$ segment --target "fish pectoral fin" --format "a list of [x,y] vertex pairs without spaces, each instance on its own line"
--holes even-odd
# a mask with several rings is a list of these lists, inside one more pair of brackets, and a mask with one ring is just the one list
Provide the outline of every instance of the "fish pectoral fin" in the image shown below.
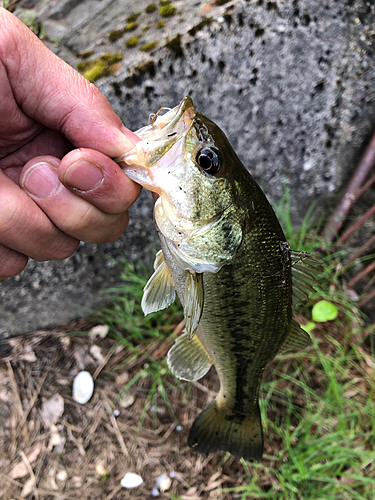
[[303,252],[297,252],[291,251],[290,254],[291,259],[293,294],[293,305],[298,305],[306,301],[310,293],[315,291],[314,287],[317,283],[317,277],[324,272],[323,264],[315,260],[310,254]]
[[188,443],[192,450],[198,453],[207,454],[227,451],[239,458],[243,458],[246,460],[261,460],[263,452],[263,435],[259,407],[257,407],[254,413],[240,418],[230,415],[220,409],[216,399],[207,405],[194,421],[189,433],[188,439]]
[[187,333],[183,333],[175,342],[175,343],[169,351],[167,357],[168,366],[174,376],[184,380],[193,381],[197,380],[204,376],[211,367],[212,361],[209,355],[196,335],[190,342]]
[[145,315],[168,307],[175,299],[175,289],[172,275],[167,266],[164,260],[163,254],[161,251],[157,253],[154,265],[155,271],[150,278],[145,287],[141,305]]
[[280,348],[277,354],[281,354],[289,351],[301,349],[306,347],[311,344],[311,339],[307,332],[302,329],[294,320],[292,320],[287,336]]
[[190,272],[187,272],[185,289],[184,304],[184,308],[185,328],[190,341],[192,339],[198,326],[202,312],[203,304],[203,278],[202,274],[194,274]]

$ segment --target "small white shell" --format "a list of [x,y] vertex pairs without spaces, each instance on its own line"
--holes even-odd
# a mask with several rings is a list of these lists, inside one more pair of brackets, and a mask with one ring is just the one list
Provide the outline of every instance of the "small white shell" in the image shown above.
[[133,488],[140,486],[143,482],[143,479],[138,475],[134,473],[128,472],[127,472],[121,481],[121,486],[128,489]]
[[94,386],[94,382],[92,377],[89,372],[85,371],[81,371],[75,378],[73,384],[73,399],[80,404],[84,404],[88,402],[93,394]]

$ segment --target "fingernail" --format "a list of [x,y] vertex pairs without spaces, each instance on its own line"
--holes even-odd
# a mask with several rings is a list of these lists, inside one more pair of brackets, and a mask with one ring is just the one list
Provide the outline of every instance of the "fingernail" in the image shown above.
[[134,145],[143,139],[140,138],[133,132],[128,129],[123,125],[122,124],[121,130],[122,132],[129,141]]
[[89,161],[84,159],[81,159],[71,165],[66,172],[64,178],[64,183],[73,188],[77,189],[81,191],[90,191],[96,188],[103,182],[104,178],[102,171],[98,165]]
[[54,193],[60,184],[58,177],[57,170],[55,169],[49,164],[45,162],[41,162],[34,165],[25,173],[22,181],[22,185],[26,191],[35,196],[46,198]]

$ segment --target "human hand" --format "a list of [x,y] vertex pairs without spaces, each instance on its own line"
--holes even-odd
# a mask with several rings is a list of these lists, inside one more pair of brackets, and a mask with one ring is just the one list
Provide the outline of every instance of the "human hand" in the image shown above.
[[121,235],[128,223],[128,209],[138,196],[141,188],[127,177],[111,158],[117,157],[133,148],[139,138],[124,127],[106,99],[99,90],[71,67],[56,56],[20,21],[6,10],[0,8],[0,248],[0,280],[19,274],[27,264],[28,257],[41,261],[67,258],[75,252],[80,240],[99,243],[113,241]]

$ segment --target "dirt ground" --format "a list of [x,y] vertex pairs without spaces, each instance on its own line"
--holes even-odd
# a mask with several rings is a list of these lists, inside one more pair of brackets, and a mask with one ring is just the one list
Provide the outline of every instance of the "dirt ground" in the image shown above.
[[[157,397],[157,404],[144,411],[152,382],[151,377],[141,378],[127,392],[126,397],[121,397],[121,391],[127,382],[141,372],[150,353],[157,360],[163,357],[173,341],[169,339],[148,345],[144,355],[131,360],[131,353],[111,339],[94,338],[78,331],[87,331],[92,325],[79,323],[60,330],[42,331],[10,341],[12,348],[0,360],[0,499],[98,499],[102,500],[135,498],[144,499],[154,498],[152,492],[158,478],[163,475],[168,487],[165,493],[159,491],[159,498],[173,498],[174,493],[187,500],[202,498],[227,499],[232,498],[231,493],[223,493],[220,489],[244,484],[244,469],[238,459],[219,454],[206,457],[193,454],[187,445],[187,434],[191,424],[201,408],[216,395],[211,389],[219,385],[214,369],[201,383],[185,384],[188,396],[176,386],[176,380],[170,376],[163,377],[165,390],[173,405],[174,418],[161,397]],[[80,405],[72,399],[72,380],[82,368],[94,373],[95,385],[94,395],[86,405]],[[140,487],[128,490],[121,487],[121,480],[126,472],[133,472],[141,476],[144,482]],[[57,395],[57,404],[51,415],[46,415],[45,404]]]
[[[215,397],[220,382],[213,368],[200,382],[182,384],[170,375],[163,360],[175,337],[183,328],[182,321],[169,326],[163,338],[148,343],[125,347],[117,340],[88,334],[95,324],[81,321],[53,331],[41,331],[0,343],[0,499],[5,500],[71,500],[151,499],[190,500],[207,499],[228,500],[234,498],[230,488],[246,486],[250,474],[257,473],[249,464],[225,453],[207,456],[195,455],[187,445],[187,435],[193,421],[203,407]],[[82,370],[89,370],[95,381],[94,394],[87,404],[79,405],[72,397],[73,378]],[[272,457],[277,457],[282,447],[281,436],[268,427],[265,437],[264,463],[270,472],[278,467]],[[121,480],[128,471],[137,474],[143,479],[142,485],[132,489],[121,487]],[[273,473],[262,473],[257,480],[264,493],[276,485]],[[285,402],[277,401],[266,413],[274,422],[285,414]],[[324,326],[317,330],[320,349],[328,356],[332,354],[333,344],[325,340]],[[310,374],[316,387],[321,386],[320,374],[301,357],[299,361]],[[293,390],[294,404],[305,404],[295,386]],[[156,489],[157,480],[164,479],[164,492]],[[342,332],[332,327],[330,334],[342,339]],[[273,363],[266,369],[265,378],[273,374]],[[158,367],[153,374],[151,366]]]

